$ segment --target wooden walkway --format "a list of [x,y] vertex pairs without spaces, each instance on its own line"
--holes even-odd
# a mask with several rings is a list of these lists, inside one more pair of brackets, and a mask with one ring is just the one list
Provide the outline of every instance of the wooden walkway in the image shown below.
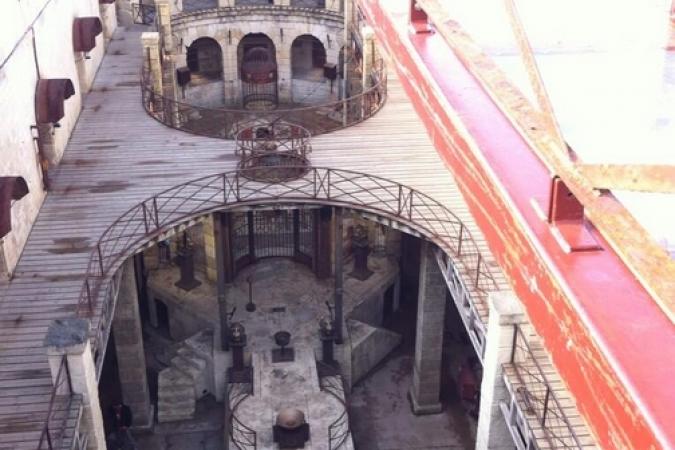
[[[52,383],[42,342],[48,326],[53,320],[74,315],[91,246],[111,223],[131,207],[153,194],[183,182],[207,175],[237,169],[233,142],[196,136],[170,129],[150,118],[142,108],[139,87],[139,70],[141,66],[140,32],[119,28],[112,41],[92,89],[85,99],[83,111],[60,166],[53,174],[52,189],[40,212],[11,282],[0,282],[0,450],[35,448],[47,409]],[[397,80],[392,76],[389,83],[389,99],[383,110],[372,119],[348,129],[314,138],[311,159],[314,165],[359,171],[391,179],[415,188],[441,202],[458,216],[470,230],[486,259],[497,267],[450,174],[443,164]],[[495,270],[500,286],[508,290],[508,285],[499,271]],[[480,306],[480,317],[487,322],[487,308]]]

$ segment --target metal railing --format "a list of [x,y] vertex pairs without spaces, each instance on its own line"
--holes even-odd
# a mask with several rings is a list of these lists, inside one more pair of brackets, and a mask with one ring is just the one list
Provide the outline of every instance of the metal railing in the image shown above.
[[61,449],[64,444],[65,433],[74,395],[73,394],[71,380],[66,356],[64,355],[61,360],[50,398],[47,412],[47,416],[43,425],[37,450],[52,450]]
[[313,135],[326,133],[342,129],[359,123],[375,115],[384,105],[387,95],[387,78],[384,63],[378,62],[374,67],[372,75],[373,86],[352,97],[320,105],[285,109],[278,109],[266,111],[251,111],[243,109],[205,108],[174,100],[154,91],[149,76],[144,69],[141,79],[142,101],[147,113],[166,126],[199,135],[225,139],[234,139],[239,131],[252,121],[257,119],[269,122],[282,121],[303,126]]
[[155,22],[156,14],[156,8],[154,4],[146,3],[131,3],[132,13],[132,19],[134,24],[151,25]]
[[329,425],[328,434],[328,440],[329,450],[338,450],[345,444],[351,433],[346,402],[344,397],[345,391],[342,382],[341,376],[326,376],[319,379],[321,390],[329,394],[339,401],[343,408],[341,414]]
[[232,442],[238,450],[255,450],[257,447],[257,434],[254,430],[242,423],[235,413],[239,405],[247,398],[252,395],[253,387],[252,383],[226,383],[226,424],[228,427],[228,435]]
[[[236,137],[235,154],[240,155],[239,169],[266,168],[253,173],[257,179],[272,181],[288,180],[301,176],[309,165],[307,157],[311,151],[310,136],[309,131],[300,126],[279,121],[271,123],[256,121],[256,123],[241,130]],[[303,167],[301,171],[296,170],[297,167]]]
[[[485,354],[487,329],[485,324],[479,314],[474,301],[477,299],[472,299],[470,293],[467,289],[463,276],[458,270],[457,266],[452,262],[452,258],[446,253],[438,249],[435,253],[436,259],[454,303],[464,324],[471,342],[475,350],[481,361],[484,359]],[[463,237],[465,230],[463,224],[460,229],[460,238],[458,242],[456,258],[461,256],[462,250]]]
[[[527,437],[526,441],[535,441],[534,446],[542,447],[535,442],[542,439],[546,441],[545,448],[556,449],[576,449],[581,450],[582,446],[538,360],[520,326],[514,324],[514,331],[510,363],[518,381],[518,386],[512,394],[514,398],[511,404],[517,406],[522,416],[522,421],[515,420],[513,408],[508,413],[512,422],[518,423],[524,430],[520,430],[517,435]],[[527,418],[536,419],[536,425],[541,427],[544,435],[535,437]],[[533,446],[521,441],[524,448]]]
[[462,221],[443,205],[421,192],[390,180],[358,172],[317,167],[302,168],[305,172],[298,179],[276,182],[255,180],[255,169],[240,170],[205,177],[178,185],[155,195],[132,207],[105,230],[92,249],[79,297],[77,311],[79,316],[101,318],[91,322],[101,337],[93,342],[93,350],[98,352],[100,361],[105,348],[119,283],[112,279],[124,259],[150,241],[158,239],[175,226],[211,212],[237,205],[268,203],[300,203],[321,204],[354,208],[372,213],[419,233],[434,243],[451,258],[458,281],[472,302],[483,301],[488,292],[497,290],[497,285],[476,244]]

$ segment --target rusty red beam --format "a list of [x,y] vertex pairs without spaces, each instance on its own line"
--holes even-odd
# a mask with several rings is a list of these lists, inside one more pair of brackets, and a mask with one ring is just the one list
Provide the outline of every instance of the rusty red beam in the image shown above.
[[422,25],[408,26],[409,2],[405,0],[357,0],[390,57],[401,81],[440,155],[453,173],[472,212],[501,267],[509,277],[512,287],[525,306],[529,316],[602,447],[609,449],[646,449],[675,447],[675,389],[672,382],[675,353],[675,328],[620,257],[594,228],[588,230],[603,251],[566,252],[532,205],[532,200],[544,200],[550,197],[551,172],[440,36],[432,33],[410,34],[410,29],[424,29]]

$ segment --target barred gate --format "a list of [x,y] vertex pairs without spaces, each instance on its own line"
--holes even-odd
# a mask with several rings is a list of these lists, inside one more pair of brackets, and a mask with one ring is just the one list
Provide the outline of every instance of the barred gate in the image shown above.
[[293,210],[266,210],[232,214],[232,250],[232,258],[236,272],[260,259],[275,257],[287,257],[312,267],[314,259],[315,222],[313,210],[301,209]]

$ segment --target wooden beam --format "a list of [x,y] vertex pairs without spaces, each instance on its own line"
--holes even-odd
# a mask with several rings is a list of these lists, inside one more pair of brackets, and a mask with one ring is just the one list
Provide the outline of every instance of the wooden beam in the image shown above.
[[675,193],[675,165],[633,165],[611,164],[583,164],[578,166],[580,173],[597,189],[624,190],[644,192]]
[[525,68],[530,81],[530,84],[537,98],[541,120],[547,124],[548,130],[555,139],[560,148],[561,154],[565,154],[569,151],[553,109],[552,103],[546,89],[545,84],[538,67],[534,53],[515,5],[514,0],[504,0],[507,13],[520,53]]
[[498,66],[470,37],[457,22],[450,20],[442,0],[417,0],[417,4],[427,13],[430,21],[457,57],[514,126],[532,150],[553,175],[558,175],[574,195],[584,206],[586,216],[608,242],[613,250],[641,283],[671,322],[675,324],[675,262],[622,204],[611,195],[598,195],[592,184],[581,172],[568,155],[560,152],[557,141],[530,102],[513,84]]

